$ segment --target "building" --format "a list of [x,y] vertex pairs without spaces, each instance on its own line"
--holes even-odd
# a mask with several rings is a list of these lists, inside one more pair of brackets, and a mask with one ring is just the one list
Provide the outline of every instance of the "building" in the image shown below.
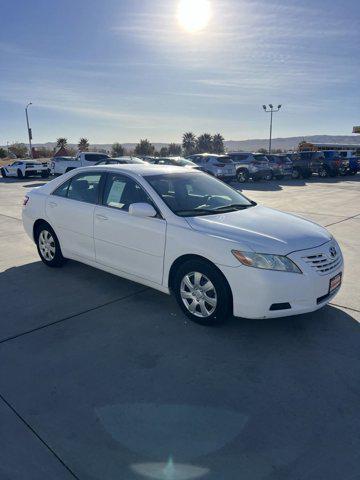
[[328,143],[313,143],[304,141],[299,144],[298,151],[324,151],[328,150],[337,151],[351,150],[357,153],[355,154],[360,156],[360,144],[346,144],[332,143],[334,144]]

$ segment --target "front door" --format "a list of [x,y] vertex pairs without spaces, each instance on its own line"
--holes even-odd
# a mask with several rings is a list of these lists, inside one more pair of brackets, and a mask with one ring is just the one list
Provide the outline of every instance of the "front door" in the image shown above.
[[121,174],[109,173],[105,185],[103,199],[103,205],[96,206],[94,214],[94,234],[96,261],[101,264],[158,284],[162,284],[164,251],[165,249],[166,221],[160,217],[142,218],[133,216],[128,213],[129,207],[132,203],[153,203],[144,189],[131,178]]
[[86,172],[74,176],[56,189],[54,193],[47,198],[46,205],[46,213],[49,219],[50,223],[58,237],[64,256],[74,256],[94,261],[95,255],[93,233],[94,214],[95,206],[98,202],[99,191],[102,174],[98,172]]

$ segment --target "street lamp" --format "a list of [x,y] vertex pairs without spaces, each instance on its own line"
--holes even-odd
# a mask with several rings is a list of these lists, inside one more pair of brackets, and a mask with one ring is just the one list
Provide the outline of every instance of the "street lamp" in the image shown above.
[[28,134],[29,142],[30,153],[30,157],[33,158],[32,145],[31,141],[32,139],[32,133],[31,129],[29,125],[28,111],[28,107],[33,104],[31,103],[33,102],[29,102],[25,108],[26,118]]
[[269,148],[269,154],[271,154],[272,140],[272,133],[273,117],[273,113],[275,113],[279,111],[281,109],[282,105],[278,105],[278,107],[276,108],[271,104],[269,104],[269,108],[268,109],[266,105],[263,105],[263,108],[266,113],[270,113],[270,129]]

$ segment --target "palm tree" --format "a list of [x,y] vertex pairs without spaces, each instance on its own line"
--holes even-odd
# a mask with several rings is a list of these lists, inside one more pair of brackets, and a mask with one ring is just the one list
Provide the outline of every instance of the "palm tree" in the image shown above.
[[183,134],[182,146],[185,153],[185,155],[190,155],[194,153],[196,149],[196,137],[194,133],[190,132],[187,132]]
[[210,134],[206,133],[204,133],[197,138],[197,149],[199,153],[211,153],[213,150],[213,138]]
[[219,154],[223,154],[225,150],[224,141],[224,140],[223,136],[219,133],[217,134],[215,134],[213,138],[213,152]]
[[58,138],[57,141],[56,146],[59,150],[61,148],[65,148],[67,144],[67,139],[62,137]]
[[80,151],[88,151],[90,145],[88,139],[86,138],[82,138],[79,140],[78,147]]

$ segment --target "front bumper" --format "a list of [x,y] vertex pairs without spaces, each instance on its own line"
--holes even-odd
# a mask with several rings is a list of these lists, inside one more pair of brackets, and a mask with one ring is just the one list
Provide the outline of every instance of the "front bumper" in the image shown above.
[[[287,256],[296,262],[304,273],[299,274],[258,269],[244,266],[230,267],[219,266],[229,282],[233,297],[233,310],[234,316],[253,319],[283,317],[312,312],[321,308],[336,296],[340,287],[329,294],[330,280],[341,272],[343,276],[344,266],[340,248],[338,252],[340,262],[328,272],[320,274],[314,267],[309,265],[304,259],[304,255],[308,257],[322,249],[329,249],[330,241],[324,246],[315,249],[298,252]],[[274,305],[286,305],[289,304],[291,308],[275,310],[269,309]]]

